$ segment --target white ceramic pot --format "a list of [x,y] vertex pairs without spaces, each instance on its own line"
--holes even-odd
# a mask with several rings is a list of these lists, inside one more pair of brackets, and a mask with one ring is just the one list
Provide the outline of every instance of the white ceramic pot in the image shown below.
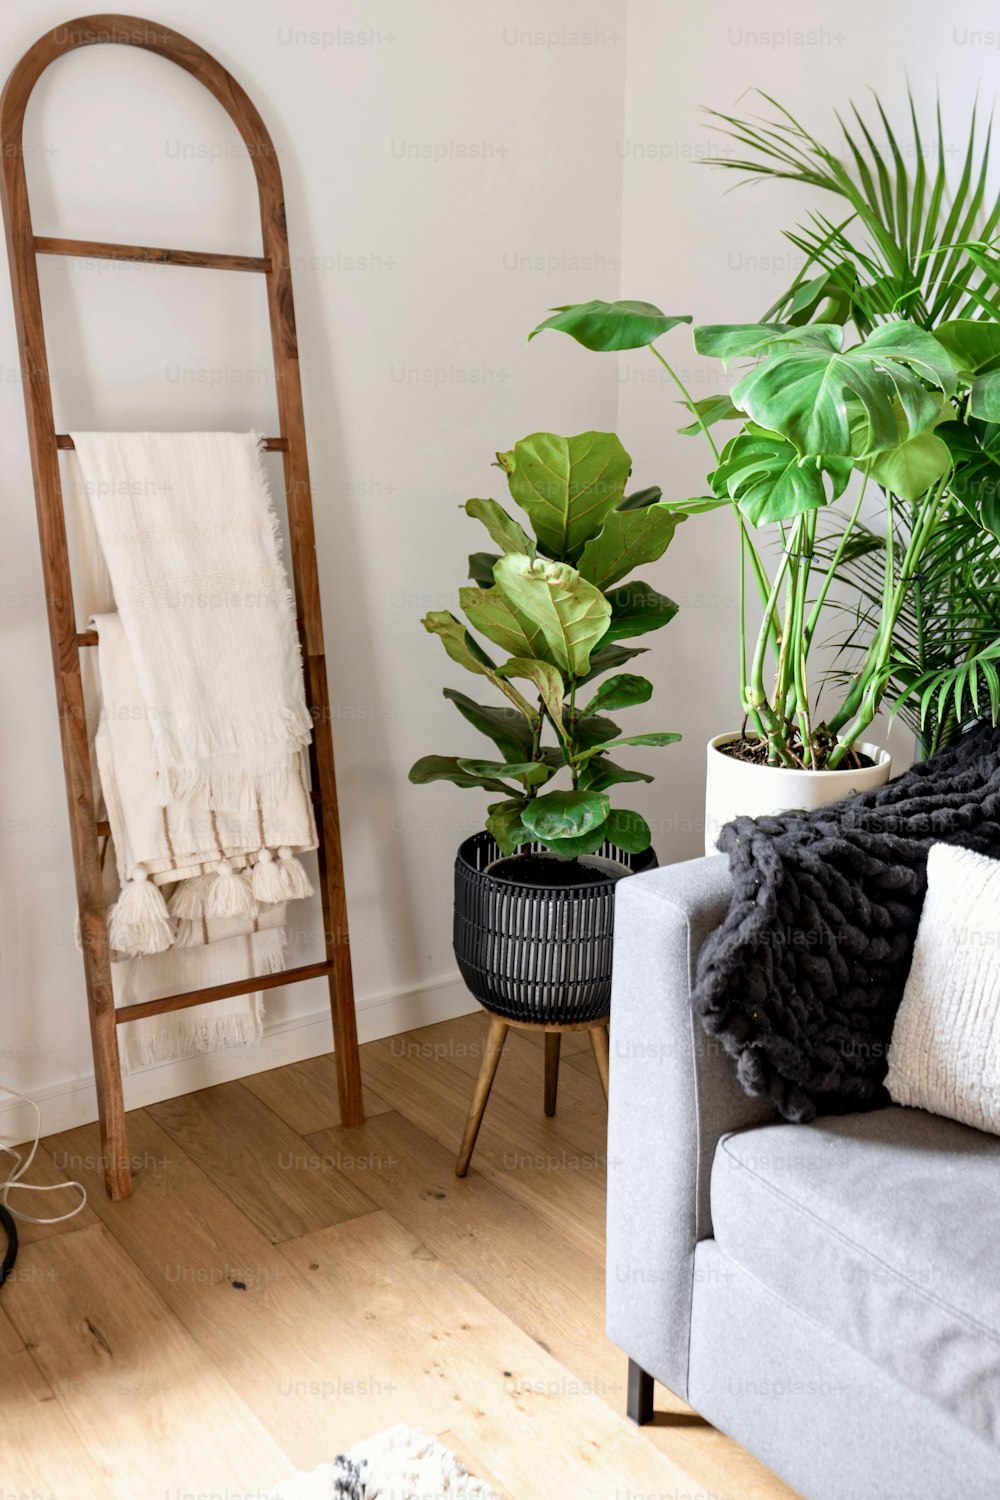
[[755,765],[727,756],[719,747],[739,738],[736,733],[726,733],[709,740],[707,748],[705,831],[706,854],[717,853],[716,842],[723,826],[738,816],[760,817],[792,810],[808,810],[832,804],[854,793],[870,790],[886,783],[890,776],[891,760],[888,752],[870,743],[862,743],[857,748],[874,762],[870,767],[830,771],[815,771]]

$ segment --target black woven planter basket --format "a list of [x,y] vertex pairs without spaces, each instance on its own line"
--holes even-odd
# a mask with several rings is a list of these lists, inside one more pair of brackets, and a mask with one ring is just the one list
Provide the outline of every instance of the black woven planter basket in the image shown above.
[[[610,1013],[615,880],[595,870],[593,882],[569,887],[522,884],[486,874],[487,866],[502,856],[492,836],[482,831],[461,843],[455,866],[454,950],[461,974],[472,994],[489,1010],[508,1019],[547,1024],[586,1022]],[[636,873],[657,866],[653,850],[631,856],[608,843],[596,852]],[[539,844],[532,852],[545,852]]]

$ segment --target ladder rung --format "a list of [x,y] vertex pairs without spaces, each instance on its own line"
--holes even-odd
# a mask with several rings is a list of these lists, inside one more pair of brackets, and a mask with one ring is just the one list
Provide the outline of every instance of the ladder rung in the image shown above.
[[270,271],[270,261],[264,257],[143,246],[117,243],[34,236],[34,249],[37,254],[142,262],[235,271],[266,272]]
[[[288,448],[288,440],[284,437],[266,437],[261,441],[264,449],[270,452],[286,452]],[[75,450],[75,445],[71,435],[59,433],[55,438],[57,448],[61,450]]]
[[332,959],[312,964],[227,983],[188,993],[184,993],[116,1008],[116,1021],[119,1025],[128,1022],[262,990],[330,975],[334,966]]

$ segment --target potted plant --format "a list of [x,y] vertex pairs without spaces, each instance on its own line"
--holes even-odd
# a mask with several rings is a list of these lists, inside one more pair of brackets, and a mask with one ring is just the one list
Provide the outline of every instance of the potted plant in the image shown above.
[[[853,171],[785,115],[763,127],[723,117],[732,135],[759,154],[739,167],[819,185],[848,199],[864,243],[854,246],[845,227],[817,218],[815,230],[790,236],[813,260],[762,323],[695,328],[695,351],[742,365],[732,390],[695,401],[655,342],[690,316],[669,316],[645,302],[593,302],[560,308],[537,328],[566,332],[592,350],[649,349],[669,373],[692,420],[680,430],[707,442],[713,465],[703,497],[662,502],[684,515],[728,505],[740,536],[741,726],[709,741],[706,842],[711,849],[720,825],[735,815],[820,805],[889,778],[889,756],[864,740],[887,694],[898,710],[916,696],[923,716],[943,717],[947,697],[957,723],[989,702],[995,720],[1000,709],[1000,618],[978,595],[945,618],[974,618],[976,629],[944,644],[945,664],[928,669],[921,631],[910,630],[929,558],[941,569],[940,537],[956,525],[966,536],[970,593],[976,586],[976,553],[995,559],[985,576],[993,583],[1000,521],[1000,264],[987,242],[1000,221],[1000,203],[982,215],[984,160],[974,169],[974,121],[958,203],[945,204],[943,143],[933,183],[929,183],[921,152],[912,185],[883,111],[890,155],[883,161],[867,128],[850,145]],[[865,569],[864,626],[848,637],[854,660],[848,675],[820,674],[842,688],[834,708],[821,716],[809,660],[827,612],[839,607],[833,585],[856,577]],[[759,598],[761,623],[754,633],[747,627],[747,585]],[[880,531],[865,524],[865,507],[881,495]],[[732,436],[717,442],[713,429],[728,422]],[[765,552],[761,531],[775,543]]]
[[522,510],[527,527],[492,499],[470,499],[463,509],[486,528],[495,549],[469,558],[470,586],[458,590],[464,621],[449,611],[431,611],[422,622],[454,662],[490,685],[499,701],[480,704],[452,687],[444,691],[461,715],[492,742],[488,757],[430,755],[416,762],[409,777],[417,785],[443,779],[491,794],[484,830],[463,842],[456,861],[455,950],[461,972],[474,995],[494,1013],[540,1023],[582,1021],[608,1014],[614,883],[619,876],[655,864],[649,827],[638,813],[612,804],[613,788],[653,778],[617,762],[617,751],[632,745],[664,746],[680,739],[676,733],[624,734],[610,715],[650,700],[653,688],[646,678],[622,669],[645,648],[626,643],[662,627],[676,614],[676,604],[644,581],[624,582],[636,564],[653,562],[665,552],[683,516],[664,505],[656,488],[625,496],[632,461],[614,433],[587,432],[571,437],[536,432],[497,457],[512,499]]

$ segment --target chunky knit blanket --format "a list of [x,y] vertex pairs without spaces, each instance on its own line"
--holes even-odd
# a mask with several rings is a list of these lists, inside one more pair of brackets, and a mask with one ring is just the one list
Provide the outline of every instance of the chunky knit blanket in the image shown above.
[[808,1121],[820,1113],[844,1113],[889,1103],[883,1084],[893,1024],[906,981],[926,887],[926,860],[932,843],[952,843],[1000,858],[1000,731],[983,724],[965,735],[954,745],[885,786],[822,809],[757,819],[740,818],[724,827],[718,847],[728,854],[733,881],[732,901],[725,920],[703,945],[692,1002],[703,1026],[736,1060],[738,1076],[747,1093],[769,1097],[786,1120]]

